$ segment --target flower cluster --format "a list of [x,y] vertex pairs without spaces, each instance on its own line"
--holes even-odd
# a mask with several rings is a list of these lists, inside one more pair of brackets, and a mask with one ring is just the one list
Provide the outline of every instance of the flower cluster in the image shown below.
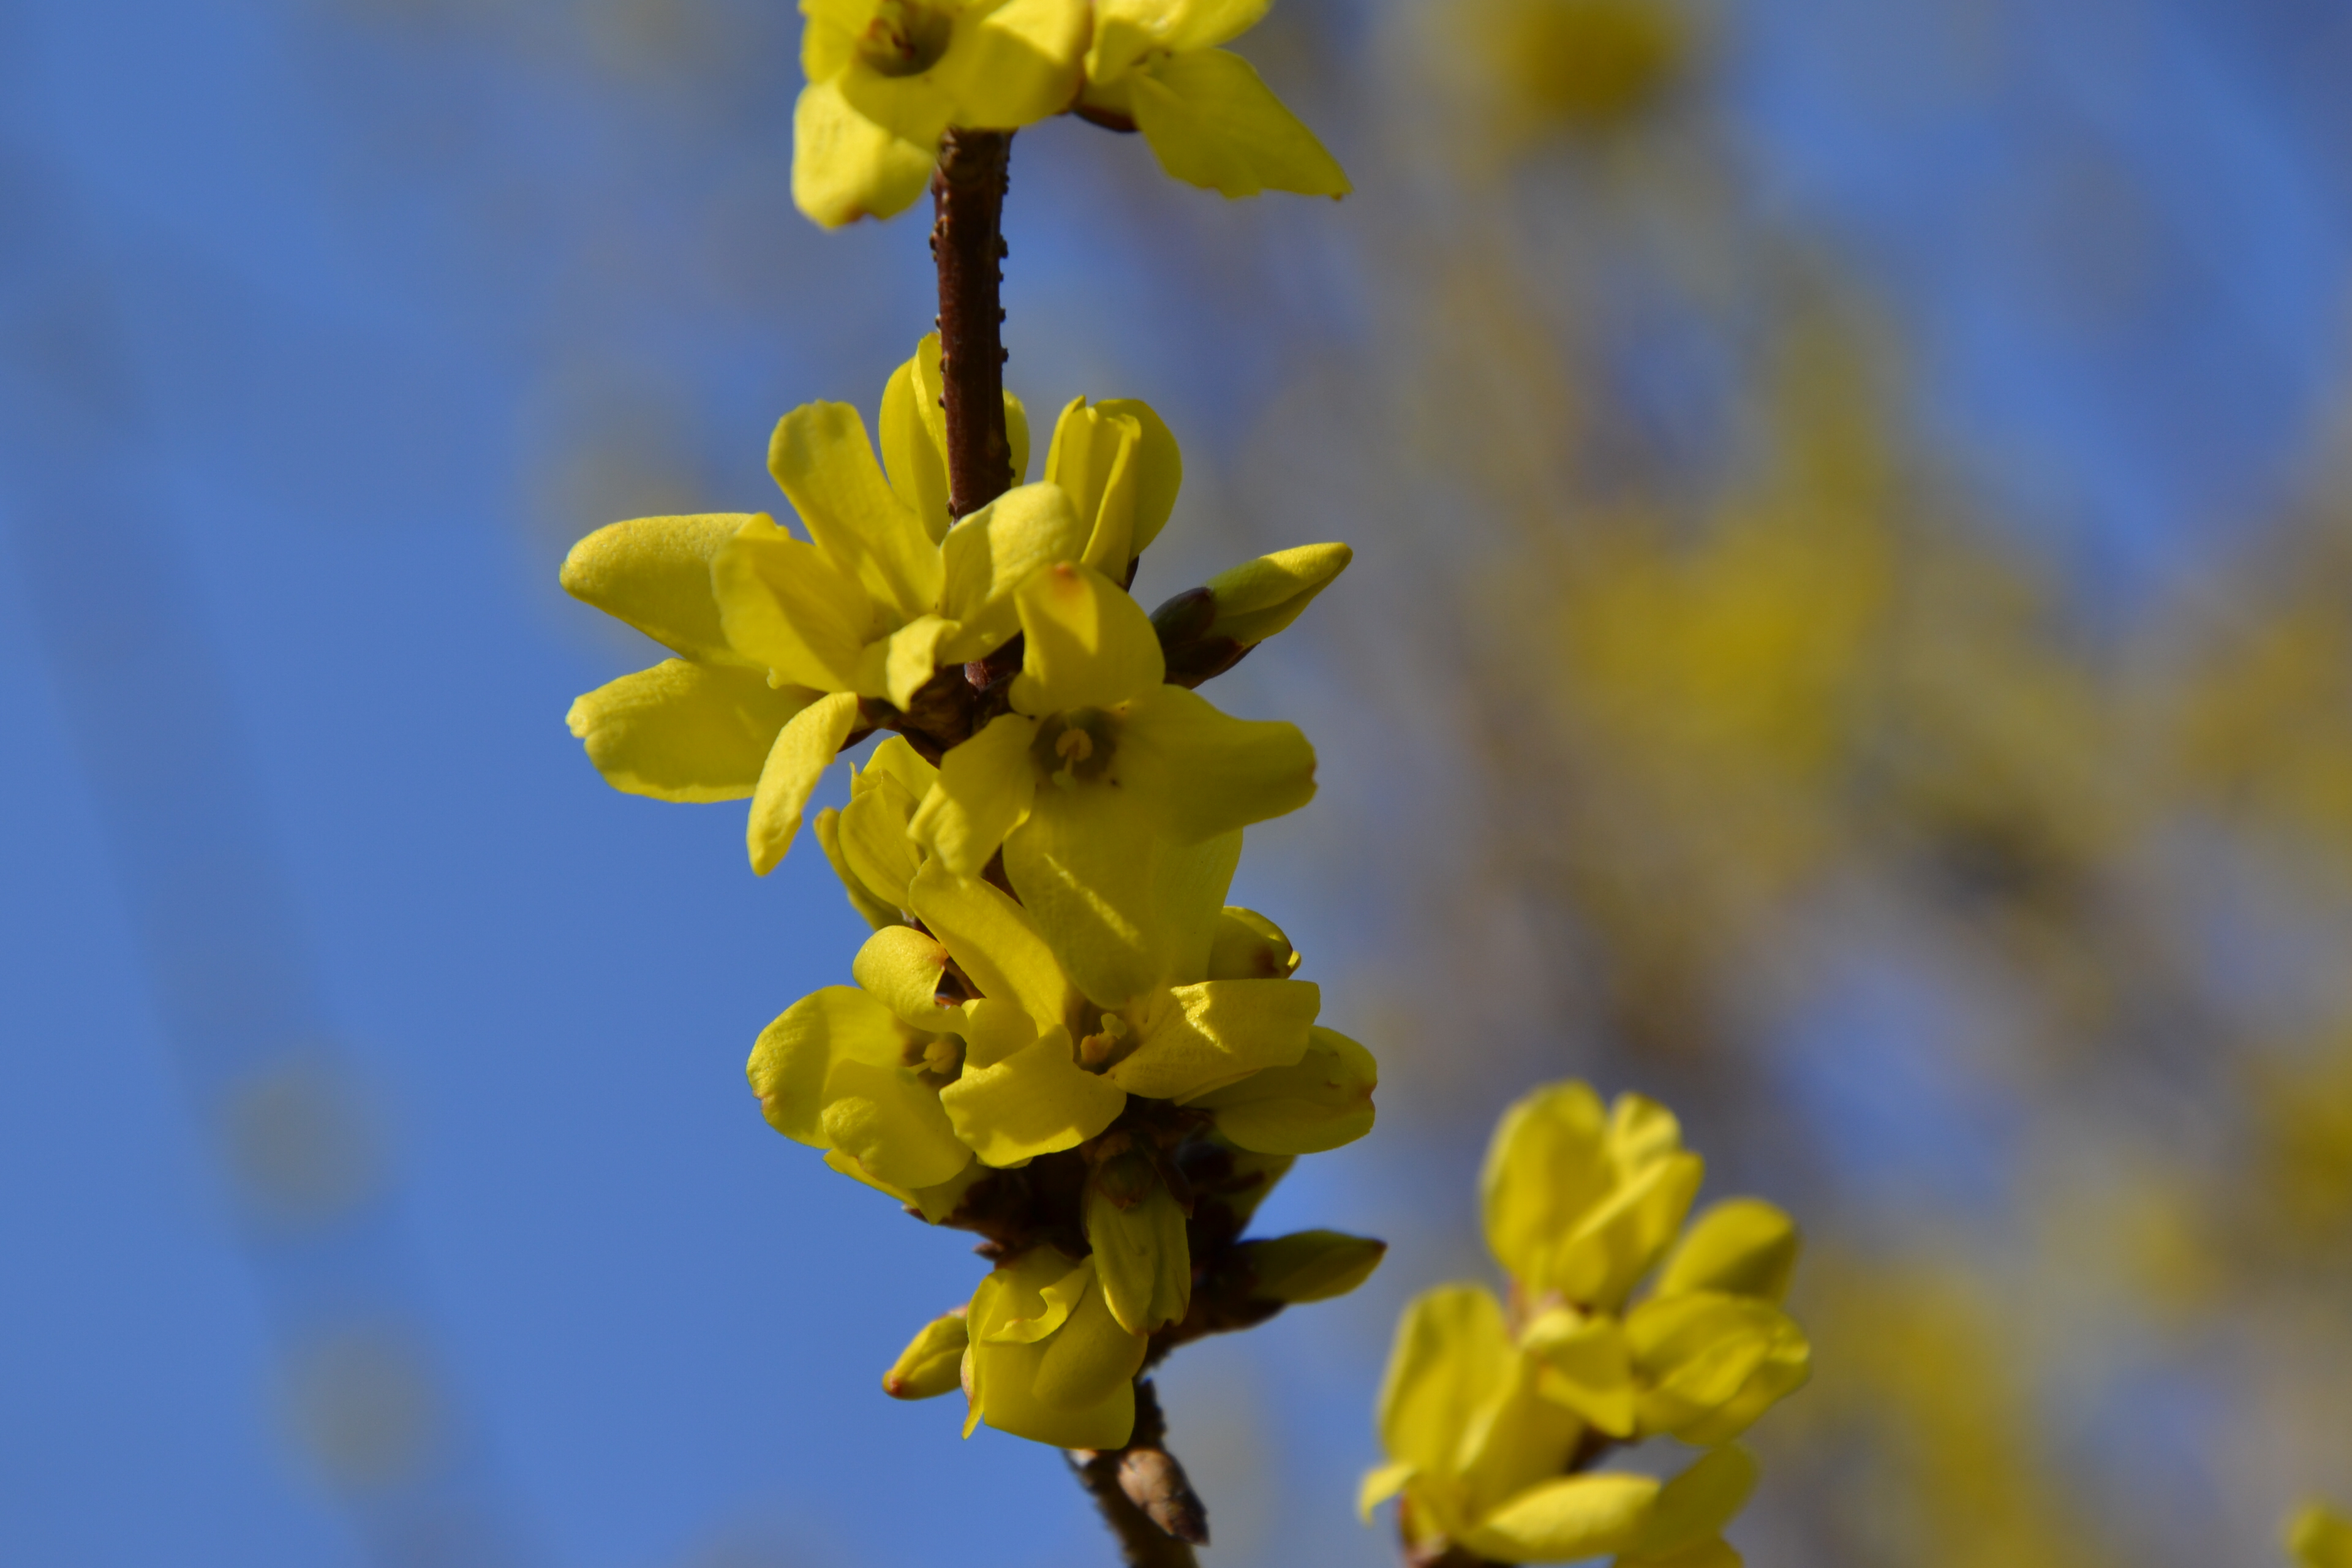
[[1009,132],[1068,111],[1116,131],[1140,132],[1168,175],[1238,198],[1269,189],[1339,197],[1351,188],[1339,163],[1240,57],[1222,47],[1262,18],[1271,0],[802,0],[804,87],[795,112],[794,199],[807,216],[826,226],[900,213],[928,190],[943,136],[951,129]]
[[[1780,1307],[1797,1260],[1800,1238],[1786,1214],[1755,1198],[1723,1201],[1684,1226],[1704,1173],[1701,1157],[1682,1148],[1678,1122],[1663,1106],[1630,1094],[1607,1108],[1589,1086],[1575,1081],[1538,1089],[1507,1110],[1491,1143],[1481,1185],[1486,1240],[1512,1280],[1507,1305],[1480,1285],[1444,1285],[1415,1299],[1401,1321],[1380,1402],[1380,1431],[1390,1461],[1364,1479],[1363,1510],[1401,1493],[1400,1527],[1413,1560],[1434,1563],[1455,1550],[1491,1563],[1553,1563],[1614,1555],[1619,1568],[1735,1568],[1739,1559],[1719,1534],[1754,1487],[1756,1464],[1733,1440],[1809,1375],[1810,1345]],[[1673,1479],[1591,1468],[1615,1447],[1664,1436],[1707,1451]],[[1628,1301],[1654,1268],[1657,1277],[1643,1300]]]
[[936,336],[891,376],[881,405],[879,458],[857,410],[834,403],[796,408],[775,428],[770,466],[806,537],[761,514],[643,519],[600,530],[571,552],[564,586],[665,645],[677,656],[579,699],[570,723],[617,788],[679,802],[750,798],[748,853],[763,875],[789,851],[821,775],[842,751],[883,730],[840,809],[817,814],[814,835],[871,933],[839,984],[801,999],[760,1035],[748,1074],[772,1126],[931,1222],[981,1232],[995,1266],[965,1307],[924,1329],[884,1381],[900,1397],[965,1390],[971,1420],[1066,1448],[1118,1449],[1135,1424],[1135,1377],[1156,1350],[1352,1288],[1379,1262],[1380,1244],[1325,1232],[1243,1243],[1249,1213],[1295,1157],[1350,1142],[1372,1126],[1376,1066],[1361,1045],[1318,1024],[1322,996],[1275,922],[1224,902],[1246,827],[1303,806],[1315,792],[1313,750],[1294,725],[1234,719],[1191,689],[1288,626],[1349,561],[1345,545],[1304,546],[1244,564],[1147,614],[1125,588],[1175,505],[1181,455],[1163,423],[1141,403],[1072,401],[1057,418],[1041,480],[1027,484],[1026,416],[1006,400],[1016,487],[950,523]]

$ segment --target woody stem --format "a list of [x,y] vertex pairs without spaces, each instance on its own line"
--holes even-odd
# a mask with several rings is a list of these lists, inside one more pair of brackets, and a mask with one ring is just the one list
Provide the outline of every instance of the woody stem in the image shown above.
[[950,514],[959,519],[1003,495],[1014,481],[1003,400],[1002,262],[1007,252],[1002,231],[1012,132],[951,129],[946,132],[932,184],[936,217],[930,243],[937,270]]

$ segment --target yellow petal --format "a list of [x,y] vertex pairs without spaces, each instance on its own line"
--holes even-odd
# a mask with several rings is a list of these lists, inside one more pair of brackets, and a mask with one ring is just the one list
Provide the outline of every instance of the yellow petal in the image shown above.
[[1786,1298],[1801,1244],[1794,1221],[1783,1211],[1760,1199],[1740,1198],[1712,1205],[1689,1228],[1667,1258],[1655,1290],[1661,1296],[1699,1289],[1752,1296],[1777,1302]]
[[928,191],[936,152],[904,141],[851,110],[835,81],[812,81],[802,92],[795,110],[792,188],[795,205],[812,220],[826,227],[837,227],[865,216],[886,218],[904,210]]
[[883,1389],[890,1397],[907,1400],[929,1399],[956,1390],[961,1386],[961,1367],[970,1342],[963,1313],[958,1312],[938,1317],[918,1332],[883,1377]]
[[852,875],[884,905],[894,911],[907,908],[908,886],[922,863],[918,847],[907,836],[916,803],[903,784],[887,775],[863,790],[853,787],[852,799],[839,816],[840,849]]
[[730,647],[721,626],[711,580],[711,563],[721,549],[751,518],[748,513],[644,518],[608,525],[582,540],[569,552],[561,572],[561,584],[571,595],[627,623],[673,651],[706,661],[745,663]]
[[1148,820],[1128,794],[1106,789],[1040,787],[1026,818],[1006,837],[1004,850],[1007,875],[1071,982],[1098,1005],[1110,1010],[1176,979],[1204,973],[1211,942],[1240,848],[1238,832],[1182,847],[1160,842],[1148,830]]
[[576,700],[566,720],[572,733],[583,741],[590,759],[608,783],[624,791],[676,802],[709,802],[744,798],[753,794],[776,734],[817,695],[799,687],[772,688],[759,671],[671,660],[617,680]]
[[1060,486],[1043,483],[1018,487],[960,521],[949,532],[941,547],[944,573],[940,612],[959,625],[959,634],[941,649],[943,661],[971,661],[997,649],[1021,628],[1016,594],[1034,575],[1059,562],[1078,559],[1087,543],[1087,526]]
[[911,707],[915,694],[931,679],[941,662],[937,656],[944,641],[958,630],[954,625],[935,615],[924,615],[890,636],[887,645],[885,690],[891,703],[903,710]]
[[768,1122],[782,1134],[814,1148],[832,1146],[823,1131],[825,1080],[836,1059],[896,1063],[907,1038],[898,1021],[877,1000],[853,986],[830,986],[802,998],[761,1034],[746,1069]]
[[967,878],[980,875],[1008,834],[1032,806],[1037,773],[1029,752],[1039,721],[1019,714],[1003,714],[992,721],[977,736],[944,753],[939,776],[912,821],[910,831],[951,873]]
[[766,761],[751,806],[746,837],[754,872],[764,876],[783,859],[798,829],[803,810],[822,774],[847,738],[857,718],[858,699],[847,693],[834,693],[804,708],[778,734]]
[[1218,1130],[1231,1142],[1260,1153],[1297,1155],[1328,1151],[1362,1137],[1374,1124],[1375,1111],[1371,1097],[1377,1086],[1377,1065],[1370,1053],[1354,1040],[1319,1026],[1310,1030],[1307,1050],[1294,1066],[1267,1069],[1186,1102],[1215,1112]]
[[1148,405],[1133,400],[1113,400],[1089,406],[1082,397],[1067,406],[1057,423],[1044,479],[1066,489],[1087,531],[1082,561],[1115,582],[1125,580],[1134,558],[1158,536],[1172,510],[1181,481],[1181,457],[1172,433]]
[[1583,1216],[1550,1253],[1544,1272],[1545,1281],[1573,1301],[1613,1310],[1675,1240],[1703,1179],[1705,1163],[1695,1153],[1675,1152],[1638,1168],[1601,1203]]
[[1068,1032],[1058,1025],[1040,1035],[1034,1043],[994,1066],[974,1069],[968,1065],[962,1076],[941,1091],[939,1097],[960,1139],[989,1164],[1003,1167],[1073,1147],[1106,1130],[1124,1107],[1127,1095],[1115,1085],[1077,1067]]
[[882,780],[896,780],[914,800],[919,800],[938,777],[938,769],[920,756],[903,735],[891,735],[877,744],[853,785],[854,795],[861,785],[870,787]]
[[1095,38],[1087,58],[1087,74],[1096,80],[1113,80],[1149,50],[1184,51],[1221,46],[1255,25],[1266,12],[1271,0],[1097,0]]
[[1625,1328],[1637,1369],[1649,1386],[1639,1405],[1643,1430],[1666,1432],[1693,1444],[1709,1447],[1736,1437],[1780,1399],[1801,1387],[1810,1375],[1810,1347],[1801,1329],[1778,1308],[1750,1297],[1694,1292],[1644,1301],[1627,1317]]
[[1129,1092],[1155,1099],[1180,1100],[1210,1093],[1265,1068],[1290,1067],[1304,1057],[1319,1005],[1319,988],[1309,983],[1283,980],[1231,980],[1202,983],[1172,988],[1155,998],[1139,1032],[1139,1043],[1109,1069],[1108,1076]]
[[943,540],[953,520],[949,513],[949,483],[945,455],[944,412],[940,404],[942,382],[940,335],[935,331],[922,338],[914,355],[899,366],[887,384],[880,410],[879,434],[882,460],[892,489],[915,515],[933,542]]
[[913,1027],[939,1034],[961,1028],[963,1019],[959,1005],[940,1002],[937,994],[949,960],[948,950],[936,937],[907,925],[889,925],[873,933],[853,960],[852,973],[858,984]]
[[876,610],[865,588],[814,545],[793,538],[762,515],[747,522],[713,559],[712,578],[725,634],[732,647],[772,671],[776,680],[827,691],[849,690],[856,685],[863,649],[875,628]]
[[1360,1486],[1358,1503],[1360,1517],[1368,1524],[1377,1506],[1402,1489],[1417,1472],[1415,1466],[1403,1462],[1391,1462],[1367,1472]]
[[909,908],[945,945],[983,996],[1018,1004],[1040,1030],[1057,1026],[1067,1009],[1069,985],[1052,952],[1034,922],[1031,912],[988,882],[956,877],[937,860],[926,863],[908,889]]
[[1110,709],[1158,689],[1166,671],[1158,637],[1146,613],[1121,589],[1087,566],[1066,561],[1034,574],[1015,594],[1020,621],[1025,638],[1023,669],[1011,689],[1014,708],[1036,715],[1083,709]]
[[966,1018],[960,1031],[966,1044],[963,1069],[967,1074],[1007,1061],[1019,1051],[1028,1048],[1040,1036],[1039,1026],[1016,1002],[982,997],[966,1001],[961,1006]]
[[947,1181],[920,1188],[909,1188],[882,1180],[843,1150],[837,1148],[825,1152],[824,1163],[835,1171],[888,1195],[917,1213],[929,1224],[938,1225],[953,1216],[970,1188],[990,1173],[975,1160],[967,1159],[962,1168]]
[[1569,1476],[1528,1489],[1480,1521],[1465,1533],[1464,1543],[1479,1555],[1516,1562],[1567,1562],[1625,1551],[1638,1540],[1655,1503],[1660,1483],[1647,1477],[1617,1472]]
[[1534,1091],[1507,1110],[1491,1143],[1481,1184],[1488,1244],[1507,1269],[1531,1289],[1555,1291],[1580,1306],[1613,1309],[1675,1238],[1704,1173],[1697,1156],[1679,1152],[1679,1132],[1669,1112],[1636,1096],[1622,1097],[1615,1112],[1606,1114],[1589,1086],[1568,1082]]
[[1205,49],[1152,60],[1128,75],[1136,122],[1165,172],[1173,178],[1220,192],[1230,198],[1248,196],[1267,189],[1339,197],[1352,189],[1339,164],[1240,57],[1220,49]]
[[1538,1392],[1576,1412],[1581,1418],[1612,1437],[1625,1438],[1635,1429],[1637,1391],[1631,1351],[1618,1320],[1607,1315],[1580,1313],[1572,1309],[1556,1308],[1539,1314],[1521,1334],[1521,1346],[1538,1363]]
[[934,610],[940,603],[942,572],[939,552],[914,512],[901,501],[884,478],[860,416],[850,405],[823,402],[799,406],[778,423],[771,442],[768,466],[817,545],[839,567],[855,574],[877,602],[894,607],[900,624]]
[[869,884],[856,873],[844,851],[841,836],[844,813],[827,807],[817,813],[812,824],[821,847],[855,910],[875,929],[904,923],[899,912],[900,906],[877,896]]
[[1087,525],[1087,541],[1080,560],[1113,580],[1123,580],[1134,553],[1131,547],[1135,506],[1135,458],[1141,434],[1135,422],[1106,416],[1079,398],[1067,406],[1056,424],[1044,479],[1067,491],[1078,516]]
[[1035,1387],[1050,1340],[1066,1326],[1093,1284],[1093,1260],[1072,1261],[1050,1245],[1031,1248],[1011,1264],[998,1266],[975,1291],[968,1313],[972,1352],[965,1363],[965,1388],[971,1405],[966,1436],[982,1417],[1002,1431],[1059,1446],[1116,1447],[1126,1442],[1133,1419],[1131,1384],[1115,1391],[1097,1406],[1074,1410],[1048,1405],[1037,1397]]
[[1227,637],[1248,647],[1286,628],[1352,561],[1352,549],[1340,542],[1296,547],[1261,557],[1212,577],[1205,585],[1216,604],[1212,635]]
[[1714,1541],[1753,1493],[1758,1479],[1758,1464],[1747,1450],[1735,1445],[1716,1448],[1664,1485],[1637,1548],[1641,1555],[1670,1558]]
[[955,104],[957,125],[1009,131],[1066,110],[1077,95],[1091,19],[1089,0],[979,0],[958,15],[951,44],[933,73]]
[[1111,765],[1119,784],[1150,811],[1157,830],[1177,843],[1190,843],[1279,816],[1306,805],[1315,795],[1315,752],[1297,726],[1283,722],[1242,721],[1225,714],[1195,692],[1179,687],[1157,685],[1133,702],[1121,717],[1118,753]]
[[1441,1474],[1449,1473],[1471,1416],[1507,1384],[1516,1356],[1498,1301],[1483,1287],[1457,1283],[1425,1291],[1409,1303],[1400,1321],[1379,1398],[1378,1423],[1383,1447],[1391,1461]]
[[969,1163],[972,1152],[958,1140],[937,1091],[902,1062],[882,1063],[837,1058],[826,1077],[821,1128],[829,1144],[848,1153],[884,1182],[915,1190],[948,1181]]
[[1119,1388],[1128,1387],[1141,1366],[1148,1346],[1147,1337],[1122,1328],[1111,1312],[1098,1278],[1078,1303],[1063,1327],[1046,1342],[1033,1390],[1040,1403],[1070,1409],[1095,1408]]
[[[1097,1171],[1087,1186],[1083,1214],[1085,1228],[1109,1311],[1123,1329],[1133,1334],[1148,1334],[1183,1318],[1189,1306],[1192,1274],[1184,1212],[1144,1159],[1130,1153]],[[1124,1178],[1141,1190],[1139,1196],[1111,1191]]]
[[835,80],[849,109],[908,145],[935,150],[956,111],[952,99],[940,83],[938,67],[908,75],[879,70],[860,54],[854,55]]

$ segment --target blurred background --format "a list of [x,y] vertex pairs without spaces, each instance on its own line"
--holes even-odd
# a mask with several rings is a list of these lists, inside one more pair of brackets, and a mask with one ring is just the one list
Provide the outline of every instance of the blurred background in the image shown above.
[[[1349,1511],[1390,1325],[1411,1290],[1486,1271],[1472,1185],[1493,1117],[1529,1084],[1570,1074],[1667,1099],[1711,1163],[1708,1194],[1758,1191],[1798,1213],[1811,1240],[1793,1306],[1816,1340],[1816,1383],[1758,1430],[1767,1484],[1734,1536],[1759,1568],[2198,1568],[2271,1561],[2279,1513],[2301,1493],[2352,1489],[2352,23],[2331,0],[1284,0],[1242,47],[1351,170],[1349,200],[1224,202],[1160,178],[1139,142],[1065,120],[1020,135],[1009,212],[1010,383],[1041,415],[1078,394],[1149,398],[1185,444],[1186,496],[1136,589],[1148,605],[1249,553],[1335,537],[1360,550],[1349,578],[1212,693],[1234,711],[1302,721],[1324,758],[1316,806],[1256,833],[1236,896],[1289,928],[1339,1026],[1382,1058],[1379,1132],[1297,1171],[1264,1217],[1388,1236],[1390,1263],[1360,1294],[1180,1355],[1161,1386],[1228,1563],[1380,1564],[1394,1551]],[[762,466],[770,423],[812,397],[875,403],[932,313],[923,215],[824,236],[788,200],[798,20],[782,0],[26,0],[0,15],[0,1562],[50,1565],[659,1568],[1104,1564],[1112,1552],[1055,1456],[877,1391],[906,1335],[970,1290],[977,1261],[767,1131],[740,1074],[753,1035],[797,994],[842,978],[863,928],[811,847],[762,883],[742,865],[740,807],[667,807],[606,790],[562,727],[566,704],[651,651],[555,588],[567,543],[607,520],[661,511],[782,509]]]

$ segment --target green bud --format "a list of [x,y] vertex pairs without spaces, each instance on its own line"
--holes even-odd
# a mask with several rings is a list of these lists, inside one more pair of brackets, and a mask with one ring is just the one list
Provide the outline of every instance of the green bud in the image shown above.
[[1387,1243],[1328,1230],[1309,1230],[1273,1239],[1245,1243],[1238,1249],[1241,1262],[1254,1273],[1255,1298],[1296,1305],[1345,1295],[1367,1279],[1383,1258]]
[[960,1389],[963,1356],[969,1342],[964,1310],[960,1308],[929,1322],[915,1336],[884,1376],[883,1389],[890,1397],[912,1401],[931,1398]]
[[1290,977],[1301,960],[1285,933],[1269,919],[1250,910],[1228,906],[1223,910],[1215,929],[1206,977],[1210,981]]

